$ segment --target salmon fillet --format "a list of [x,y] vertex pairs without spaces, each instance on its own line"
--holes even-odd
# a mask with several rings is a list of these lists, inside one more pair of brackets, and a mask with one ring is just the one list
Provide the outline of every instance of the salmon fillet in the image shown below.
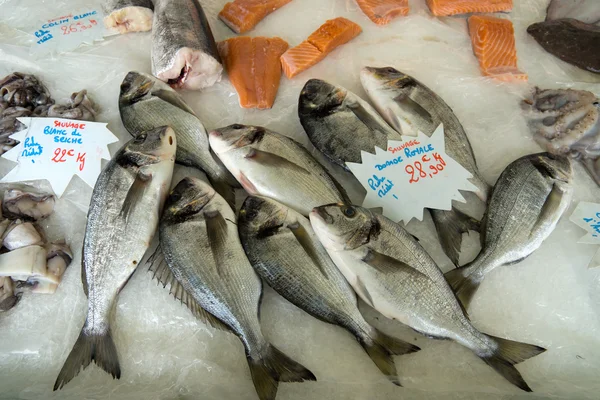
[[219,52],[230,80],[238,94],[240,106],[244,108],[250,108],[267,109],[272,107],[277,93],[281,77],[281,70],[280,57],[288,48],[288,43],[279,37],[236,37],[218,43]]
[[485,76],[491,76],[504,81],[527,80],[528,78],[526,74],[518,70],[517,65],[517,56],[515,44],[514,30],[512,22],[508,20],[489,16],[472,16],[468,19],[469,31],[474,52],[479,62],[480,68]]
[[434,16],[446,16],[471,13],[488,13],[512,10],[513,4],[513,0],[427,0],[427,5]]
[[237,33],[244,33],[252,29],[263,19],[268,15],[292,1],[293,0],[235,0],[235,1],[227,3],[219,14],[219,18],[231,29]]
[[409,9],[408,0],[356,0],[358,5],[366,16],[378,25],[386,25],[393,19],[399,16],[404,16],[408,15]]
[[297,46],[289,49],[281,57],[281,62],[285,75],[289,78],[293,77],[318,63],[337,47],[346,43],[361,33],[362,31],[361,27],[348,19],[339,16],[338,18],[327,21],[308,37],[308,39]]

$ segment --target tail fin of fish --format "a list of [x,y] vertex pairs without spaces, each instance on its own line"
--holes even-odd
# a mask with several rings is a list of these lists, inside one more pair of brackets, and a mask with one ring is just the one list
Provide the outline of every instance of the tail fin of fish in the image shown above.
[[313,373],[300,364],[294,361],[272,345],[271,344],[261,358],[255,359],[249,357],[248,361],[253,382],[260,400],[274,400],[276,395],[279,382],[301,382],[306,380],[317,381]]
[[63,366],[58,376],[54,386],[54,391],[60,389],[76,376],[80,371],[80,369],[84,369],[90,364],[92,360],[114,378],[119,379],[121,374],[118,357],[115,345],[111,336],[110,331],[103,335],[88,335],[82,330]]
[[469,306],[471,301],[481,282],[480,280],[476,280],[469,276],[465,276],[465,267],[459,267],[444,274],[447,281],[452,288],[458,299],[466,310]]
[[210,180],[210,182],[213,187],[227,202],[234,211],[235,209],[235,189],[225,181],[214,180]]
[[393,356],[407,354],[419,351],[420,348],[412,344],[396,338],[387,335],[375,329],[375,333],[369,339],[365,340],[359,339],[360,343],[369,356],[375,364],[381,371],[385,375],[397,386],[402,386],[398,378]]
[[532,391],[514,365],[540,354],[547,350],[538,346],[509,340],[488,335],[492,339],[497,343],[498,347],[491,356],[481,357],[485,362],[511,383],[523,390],[528,392]]
[[453,208],[451,211],[441,210],[431,210],[431,215],[436,228],[441,245],[444,251],[454,264],[458,265],[462,241],[462,234],[471,231],[480,231],[480,223],[473,218]]

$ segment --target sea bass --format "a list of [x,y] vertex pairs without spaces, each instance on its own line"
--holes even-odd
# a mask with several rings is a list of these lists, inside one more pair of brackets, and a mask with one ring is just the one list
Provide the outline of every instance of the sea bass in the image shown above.
[[598,24],[600,21],[600,9],[598,0],[551,0],[547,10],[546,20],[553,20],[567,18],[572,18],[588,24]]
[[309,79],[300,93],[298,108],[298,114],[302,125],[313,145],[319,150],[332,162],[347,170],[346,162],[361,163],[361,151],[375,153],[375,147],[387,149],[388,140],[402,140],[401,136],[385,122],[371,106],[355,94],[341,87],[333,85],[318,79]]
[[445,275],[464,305],[468,306],[475,292],[487,273],[500,266],[517,263],[533,253],[552,232],[564,212],[569,206],[572,194],[572,167],[570,159],[565,156],[540,153],[522,157],[510,164],[502,173],[493,189],[483,223],[485,228],[482,232],[482,250],[475,260],[463,267],[453,270]]
[[451,339],[468,348],[510,382],[525,391],[532,391],[514,365],[545,351],[540,347],[483,334],[472,325],[439,268],[414,237],[399,225],[384,217],[373,213],[367,209],[343,204],[333,204],[315,208],[310,215],[310,221],[318,237],[333,260],[357,293],[362,299],[386,317],[400,321],[426,336],[442,339]]
[[176,139],[173,130],[167,127],[161,127],[140,134],[122,147],[102,171],[94,188],[88,213],[82,256],[82,280],[84,291],[88,298],[88,309],[85,323],[75,344],[56,380],[54,390],[60,389],[92,361],[114,377],[120,378],[120,369],[117,351],[111,335],[110,315],[115,306],[118,295],[136,268],[150,244],[158,225],[160,215],[169,189],[175,161]]
[[106,28],[110,29],[114,29],[123,34],[131,32],[142,32],[151,30],[153,17],[153,5],[151,0],[105,0],[103,4],[103,9],[105,14],[104,21]]
[[211,147],[248,193],[271,198],[282,203],[306,216],[315,206],[347,200],[347,195],[343,189],[301,144],[287,137],[262,127],[236,124],[210,132],[209,137]]
[[420,350],[417,346],[386,335],[367,323],[359,312],[355,293],[330,258],[316,236],[308,219],[285,206],[270,199],[250,196],[245,200],[239,215],[238,229],[243,246],[251,263],[259,275],[282,296],[314,317],[326,322],[340,326],[353,334],[375,364],[393,383],[400,385],[392,356],[411,353]]
[[215,189],[225,197],[229,203],[233,204],[234,198],[233,187],[239,187],[238,183],[215,155],[210,150],[207,132],[202,123],[180,95],[163,82],[147,74],[136,72],[129,72],[124,79],[120,87],[119,108],[122,121],[126,129],[134,136],[139,132],[165,125],[171,126],[177,137],[177,150],[176,161],[181,164],[198,168],[204,171]]
[[205,14],[198,0],[155,0],[155,8],[153,24],[151,57],[152,61],[152,74],[175,88],[182,88],[194,90],[199,90],[213,85],[220,80],[223,69],[215,41]]
[[179,182],[169,196],[160,225],[160,244],[166,263],[160,264],[154,271],[161,283],[175,282],[170,291],[189,306],[195,315],[218,327],[232,331],[243,343],[254,384],[261,400],[274,400],[279,382],[297,382],[316,379],[310,371],[285,355],[267,341],[262,332],[259,321],[259,305],[262,293],[261,280],[252,269],[239,240],[235,214],[223,198],[216,193],[210,185],[198,179],[188,177]]

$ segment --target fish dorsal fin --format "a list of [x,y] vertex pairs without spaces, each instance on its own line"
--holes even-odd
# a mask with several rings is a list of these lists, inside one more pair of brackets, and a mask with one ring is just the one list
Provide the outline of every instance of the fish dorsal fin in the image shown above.
[[228,231],[227,222],[219,211],[208,211],[203,213],[206,223],[206,225],[208,240],[217,272],[218,276],[222,276],[221,270],[225,265],[226,261],[225,254],[225,249],[228,237]]
[[329,276],[324,267],[322,261],[317,252],[317,249],[314,242],[309,235],[305,228],[299,222],[295,222],[287,226],[294,236],[298,242],[325,278],[329,280]]
[[121,209],[120,215],[124,218],[126,223],[134,207],[138,204],[140,200],[143,196],[148,186],[152,179],[152,175],[144,173],[141,169],[136,173],[134,180],[127,193]]
[[276,154],[256,149],[251,149],[245,157],[247,160],[251,160],[259,163],[265,165],[297,172],[308,175],[310,175],[310,172],[301,166]]
[[369,249],[367,253],[363,258],[364,262],[378,271],[384,274],[388,274],[392,273],[396,274],[401,273],[411,277],[411,278],[420,280],[425,279],[430,282],[429,277],[407,264],[401,261],[373,250]]
[[542,233],[540,231],[545,229],[545,225],[550,221],[557,219],[556,213],[558,213],[562,203],[563,197],[565,194],[564,190],[555,182],[542,207],[529,236],[534,237]]
[[214,328],[226,331],[230,331],[230,329],[213,315],[204,310],[176,279],[169,267],[165,259],[160,244],[148,259],[149,271],[152,272],[152,278],[157,280],[158,284],[162,284],[163,288],[169,288],[169,292],[181,303],[186,305],[189,309],[196,317]]
[[164,89],[157,89],[159,90],[152,91],[152,95],[157,97],[166,102],[184,111],[196,116],[194,112],[184,101],[179,94],[176,93],[176,92]]
[[347,106],[362,123],[368,128],[373,131],[378,131],[387,136],[392,136],[392,138],[396,138],[397,134],[391,127],[389,127],[385,121],[379,119],[366,109],[362,101],[356,96],[347,96],[345,101]]

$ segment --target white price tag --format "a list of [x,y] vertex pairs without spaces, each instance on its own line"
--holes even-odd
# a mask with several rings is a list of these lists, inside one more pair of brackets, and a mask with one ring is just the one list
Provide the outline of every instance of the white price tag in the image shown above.
[[54,118],[18,118],[19,121],[26,125],[27,129],[9,136],[21,143],[1,156],[19,164],[2,178],[1,182],[13,182],[44,179],[48,180],[57,196],[61,196],[71,180],[73,175],[77,175],[85,181],[89,186],[93,187],[101,171],[101,159],[110,159],[110,154],[107,145],[118,141],[118,138],[109,131],[104,123]]
[[[586,235],[579,239],[578,243],[591,244],[600,244],[600,204],[585,202],[580,202],[570,217],[570,221],[571,221],[582,228],[587,231]],[[589,263],[589,267],[592,268],[600,266],[600,248]]]
[[443,126],[441,124],[430,137],[418,131],[418,137],[408,137],[403,141],[389,141],[387,150],[376,148],[376,153],[361,152],[361,163],[345,163],[348,167],[366,189],[367,193],[363,206],[370,208],[383,207],[383,215],[395,221],[403,221],[407,223],[414,217],[422,221],[424,208],[450,210],[452,201],[465,201],[458,190],[477,191],[477,187],[468,180],[473,176],[457,162],[448,156],[445,151]]

